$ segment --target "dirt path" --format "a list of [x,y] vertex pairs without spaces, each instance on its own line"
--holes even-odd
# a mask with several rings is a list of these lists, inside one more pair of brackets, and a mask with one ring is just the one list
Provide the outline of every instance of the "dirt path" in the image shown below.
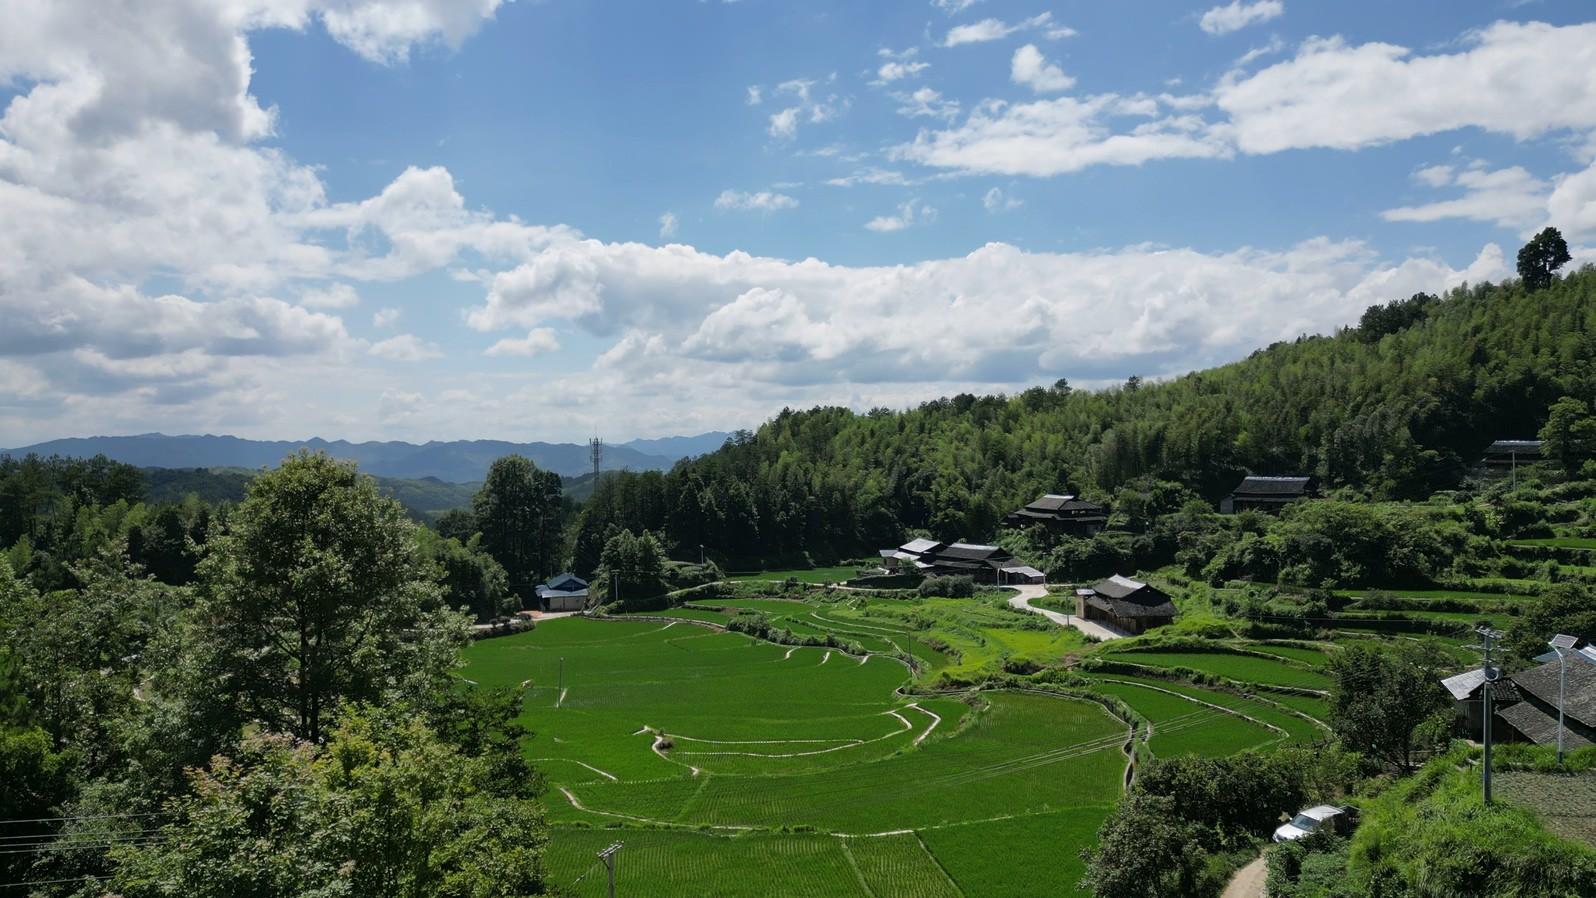
[[1239,870],[1233,877],[1222,894],[1221,898],[1266,898],[1267,865],[1264,857],[1260,856]]
[[1023,585],[1008,587],[1016,591],[1016,595],[1007,600],[1010,606],[1042,615],[1060,626],[1071,627],[1085,634],[1101,640],[1109,640],[1121,638],[1129,635],[1115,628],[1096,622],[1085,620],[1076,615],[1070,615],[1031,605],[1032,600],[1044,597],[1048,594],[1046,587],[1041,585]]

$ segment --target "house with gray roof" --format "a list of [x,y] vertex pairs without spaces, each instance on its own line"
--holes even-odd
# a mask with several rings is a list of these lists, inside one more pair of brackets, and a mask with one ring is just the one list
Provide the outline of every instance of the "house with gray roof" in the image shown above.
[[1004,520],[1004,524],[1011,527],[1046,526],[1049,530],[1074,536],[1089,537],[1102,530],[1108,521],[1107,510],[1101,505],[1080,499],[1074,494],[1059,493],[1044,495],[1023,507],[1008,514]]
[[1107,624],[1131,635],[1143,633],[1150,629],[1170,623],[1174,620],[1177,610],[1170,596],[1153,586],[1127,577],[1114,575],[1091,586],[1076,589],[1076,614],[1083,619]]
[[1261,476],[1251,475],[1244,478],[1220,503],[1220,513],[1230,514],[1249,509],[1274,512],[1288,504],[1308,498],[1312,495],[1312,478],[1305,476]]

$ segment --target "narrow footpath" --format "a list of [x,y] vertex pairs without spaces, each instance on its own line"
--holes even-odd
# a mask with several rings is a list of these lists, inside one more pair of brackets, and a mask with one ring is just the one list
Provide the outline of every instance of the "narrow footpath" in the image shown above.
[[1220,898],[1266,898],[1267,866],[1264,856],[1260,856],[1236,872]]
[[1071,627],[1086,635],[1102,640],[1109,640],[1123,638],[1128,635],[1116,628],[1096,622],[1084,620],[1077,615],[1068,615],[1045,608],[1035,607],[1030,604],[1032,600],[1044,597],[1048,594],[1045,585],[1020,585],[1008,587],[1016,591],[1015,595],[1008,600],[1009,606],[1042,615],[1060,626]]

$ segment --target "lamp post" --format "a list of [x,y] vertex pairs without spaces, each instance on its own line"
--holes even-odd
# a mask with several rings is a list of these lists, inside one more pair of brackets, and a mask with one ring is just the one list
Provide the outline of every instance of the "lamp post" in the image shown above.
[[1565,743],[1564,711],[1566,691],[1566,679],[1567,659],[1564,651],[1571,651],[1577,643],[1577,637],[1560,633],[1548,642],[1558,656],[1560,669],[1559,677],[1557,746],[1557,759],[1560,766],[1564,763]]

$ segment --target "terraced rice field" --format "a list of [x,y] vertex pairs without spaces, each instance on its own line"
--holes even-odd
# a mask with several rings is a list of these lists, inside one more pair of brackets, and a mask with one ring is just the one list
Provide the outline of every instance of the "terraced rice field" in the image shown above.
[[1328,690],[1330,679],[1322,672],[1254,656],[1221,652],[1142,651],[1127,650],[1108,653],[1102,656],[1109,660],[1155,667],[1183,667],[1206,672],[1239,682],[1298,687],[1321,690]]
[[1230,714],[1181,695],[1173,694],[1163,686],[1122,680],[1104,679],[1093,686],[1096,691],[1119,698],[1150,722],[1153,730],[1147,745],[1157,757],[1193,755],[1214,757],[1262,747],[1280,741],[1283,737],[1278,733],[1235,714]]
[[859,565],[840,565],[828,567],[739,573],[730,575],[728,579],[735,581],[768,580],[780,580],[795,579],[799,582],[821,584],[846,581],[858,575]]
[[[603,869],[592,869],[593,853],[614,841],[625,841],[618,863],[620,892],[655,895],[929,896],[1037,894],[1032,885],[1045,881],[1047,894],[1073,895],[1080,853],[1119,794],[1126,759],[1120,750],[1128,729],[1094,702],[1021,692],[988,692],[966,699],[904,697],[895,691],[909,679],[904,665],[878,656],[863,662],[825,649],[779,646],[682,622],[564,620],[546,622],[533,632],[479,642],[468,650],[467,677],[486,686],[534,683],[522,717],[534,734],[526,748],[552,784],[546,804],[555,827],[549,857],[552,883],[574,895],[603,894]],[[991,838],[1016,838],[1055,863],[1046,871],[1006,871],[980,859],[993,854]],[[817,605],[822,617],[862,629],[875,617]]]

